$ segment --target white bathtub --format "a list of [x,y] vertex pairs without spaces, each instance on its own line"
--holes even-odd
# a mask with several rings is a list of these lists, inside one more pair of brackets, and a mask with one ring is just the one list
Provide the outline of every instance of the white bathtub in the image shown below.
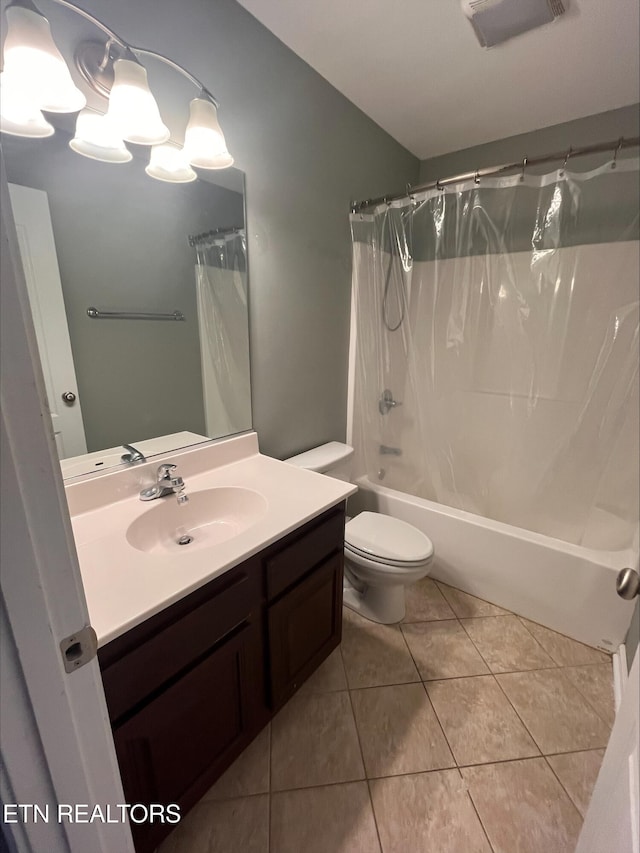
[[386,488],[363,477],[357,480],[359,491],[349,502],[349,514],[366,510],[379,511],[409,522],[428,535],[434,545],[435,555],[431,576],[587,644],[612,652],[623,642],[631,620],[635,603],[620,599],[615,590],[616,575],[621,568],[637,565],[637,552],[633,550],[617,551],[594,550],[561,541]]

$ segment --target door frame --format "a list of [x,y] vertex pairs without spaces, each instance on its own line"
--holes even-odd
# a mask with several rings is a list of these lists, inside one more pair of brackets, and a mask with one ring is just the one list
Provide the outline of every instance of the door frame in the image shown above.
[[2,572],[0,577],[3,661],[10,663],[3,676],[0,789],[3,804],[30,804],[37,793],[52,807],[48,821],[4,823],[3,827],[17,851],[37,849],[75,853],[135,853],[128,823],[57,822],[56,803],[110,806],[125,803],[97,658],[72,673],[65,673],[59,642],[90,623],[45,393],[44,384],[3,161],[0,154],[0,300],[2,372],[0,433],[2,442]]

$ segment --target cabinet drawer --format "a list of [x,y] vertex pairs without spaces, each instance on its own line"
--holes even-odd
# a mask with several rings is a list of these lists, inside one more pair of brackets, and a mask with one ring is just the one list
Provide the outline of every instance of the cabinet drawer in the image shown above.
[[311,528],[306,530],[291,543],[266,559],[266,587],[268,600],[272,600],[301,578],[315,566],[327,559],[333,553],[342,552],[344,545],[344,508],[340,507],[327,517]]
[[[102,676],[110,719],[116,720],[207,651],[234,628],[246,620],[259,601],[260,576],[258,572],[249,572],[242,567],[232,573],[227,586],[214,582],[216,590],[209,599],[202,600],[201,590],[195,594],[200,601],[187,613],[182,612],[178,620],[165,626],[155,635],[148,637],[103,668]],[[185,608],[179,603],[181,612]]]

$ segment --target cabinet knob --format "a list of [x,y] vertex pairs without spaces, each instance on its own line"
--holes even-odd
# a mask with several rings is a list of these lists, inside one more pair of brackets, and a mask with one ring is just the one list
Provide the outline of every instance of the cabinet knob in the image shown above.
[[76,400],[76,394],[71,391],[64,391],[61,396],[63,401],[69,405],[73,404]]

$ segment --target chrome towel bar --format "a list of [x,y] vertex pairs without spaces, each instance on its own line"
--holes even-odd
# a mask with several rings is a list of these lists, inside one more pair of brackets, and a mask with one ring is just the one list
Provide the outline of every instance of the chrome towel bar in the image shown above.
[[181,311],[177,310],[171,313],[133,312],[107,311],[103,311],[90,306],[87,310],[87,315],[92,319],[117,319],[150,320],[183,321],[186,319],[184,315]]

